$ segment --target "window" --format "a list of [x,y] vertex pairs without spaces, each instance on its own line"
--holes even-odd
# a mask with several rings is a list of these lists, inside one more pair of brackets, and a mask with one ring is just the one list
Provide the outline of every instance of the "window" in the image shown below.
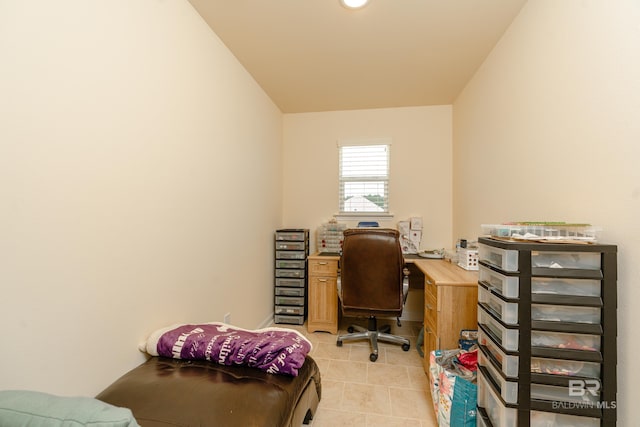
[[339,195],[340,205],[338,210],[342,213],[389,214],[388,199],[389,157],[390,142],[384,139],[384,144],[377,140],[354,144],[346,142],[339,145]]

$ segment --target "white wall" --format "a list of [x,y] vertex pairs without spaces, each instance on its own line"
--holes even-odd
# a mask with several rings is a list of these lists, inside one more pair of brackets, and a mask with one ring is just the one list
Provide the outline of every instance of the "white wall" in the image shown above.
[[273,230],[280,226],[282,215],[281,162],[282,114],[186,1],[126,0],[107,1],[61,0],[53,2],[0,0],[0,209],[0,333],[3,358],[0,367],[0,388],[32,389],[55,393],[93,395],[143,359],[136,346],[153,329],[177,322],[222,320],[224,314],[231,311],[233,323],[255,328],[271,316],[273,296]]
[[639,399],[640,374],[636,366],[640,346],[637,339],[637,326],[640,322],[640,289],[638,285],[640,250],[640,169],[637,164],[640,157],[640,55],[640,3],[634,0],[537,0],[528,2],[499,43],[454,104],[454,235],[469,235],[480,232],[480,224],[516,220],[575,221],[603,226],[603,241],[618,244],[618,401],[619,425],[632,425],[637,417],[632,403]]
[[[413,216],[422,216],[424,224],[422,249],[452,247],[452,202],[451,183],[452,163],[451,140],[451,106],[433,106],[291,114],[284,114],[283,181],[284,185],[283,222],[285,226],[310,228],[312,238],[312,250],[316,250],[315,237],[317,227],[332,218],[338,211],[338,140],[345,139],[391,138],[389,191],[390,195],[390,211],[396,215],[391,220],[379,221],[381,226],[395,228],[399,220],[406,220]],[[420,320],[422,316],[422,294],[411,292],[403,317]],[[356,225],[356,221],[344,221],[350,226]]]
[[[390,209],[394,216],[391,220],[379,221],[381,225],[396,228],[397,222],[413,216],[422,216],[424,220],[423,248],[451,247],[451,186],[450,179],[452,167],[451,148],[451,106],[433,106],[291,114],[284,114],[284,158],[283,162],[284,184],[284,224],[308,227],[315,233],[316,228],[338,212],[338,140],[347,140],[388,138],[392,140],[390,155]],[[357,221],[344,221],[354,226]]]

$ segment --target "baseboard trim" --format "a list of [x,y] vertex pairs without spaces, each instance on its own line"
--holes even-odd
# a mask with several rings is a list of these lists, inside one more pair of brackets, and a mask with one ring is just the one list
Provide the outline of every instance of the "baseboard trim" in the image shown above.
[[258,329],[260,329],[271,326],[273,325],[274,317],[275,312],[271,312],[271,314],[261,322],[257,328]]

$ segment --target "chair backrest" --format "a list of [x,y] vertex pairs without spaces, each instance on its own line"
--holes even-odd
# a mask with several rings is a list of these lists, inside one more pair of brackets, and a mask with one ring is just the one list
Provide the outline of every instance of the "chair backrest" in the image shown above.
[[351,315],[368,315],[401,316],[404,301],[402,288],[404,260],[399,241],[399,231],[392,229],[379,228],[381,229],[369,228],[371,229],[345,229],[340,263],[341,295],[342,309],[344,314]]

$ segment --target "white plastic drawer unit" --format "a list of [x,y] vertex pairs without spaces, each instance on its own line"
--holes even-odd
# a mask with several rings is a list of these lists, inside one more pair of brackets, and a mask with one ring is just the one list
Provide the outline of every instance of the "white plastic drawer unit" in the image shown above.
[[481,371],[478,371],[477,380],[478,406],[484,408],[492,425],[495,427],[512,427],[517,425],[517,409],[506,407],[487,380],[483,375]]
[[599,270],[601,267],[601,254],[598,252],[562,252],[540,251],[531,251],[531,262],[532,268],[547,268],[570,269]]
[[[508,407],[483,375],[482,371],[478,371],[478,405],[485,410],[493,427],[513,427],[518,425],[518,409]],[[600,419],[595,418],[539,411],[530,411],[529,416],[530,427],[600,427]],[[587,405],[595,400],[588,399],[579,401],[566,399],[578,399],[570,396],[567,388],[537,384],[532,384],[531,395],[534,399],[551,400],[558,403],[567,402],[571,404],[583,403]],[[486,426],[482,418],[478,415],[478,426]]]
[[481,307],[478,311],[478,323],[486,328],[503,348],[508,351],[518,351],[518,345],[519,329],[509,329],[502,325]]
[[539,411],[530,411],[530,426],[535,427],[600,427],[601,424],[600,419],[596,418],[587,417]]
[[519,361],[519,357],[515,355],[510,355],[506,353],[501,349],[488,337],[484,334],[482,330],[478,330],[478,342],[488,350],[492,357],[499,365],[499,367],[505,376],[515,378],[518,376]]
[[289,251],[286,250],[282,251],[276,251],[276,258],[279,259],[300,260],[305,260],[306,258],[306,252],[304,251]]
[[512,303],[504,301],[497,296],[493,294],[482,286],[478,286],[478,302],[485,305],[498,317],[505,323],[511,325],[518,325],[518,303]]
[[277,296],[276,295],[275,300],[276,305],[287,305],[304,306],[305,301],[304,297],[295,297],[281,296]]
[[518,272],[518,250],[507,250],[482,244],[477,245],[479,249],[478,256],[480,261],[489,264],[507,272]]
[[276,269],[276,278],[304,278],[305,276],[305,270],[301,269],[298,270],[294,269]]
[[571,393],[570,388],[566,387],[541,384],[531,384],[530,394],[532,399],[556,402],[567,402],[590,405],[599,401],[599,387],[596,391],[595,383],[593,388],[589,389],[589,392],[581,393]]
[[283,315],[277,314],[274,316],[275,322],[276,323],[283,323],[300,325],[304,324],[304,316],[294,315]]
[[516,276],[507,276],[492,270],[484,266],[480,265],[479,268],[479,281],[507,298],[519,298],[519,278]]
[[276,250],[305,250],[306,244],[306,242],[302,241],[301,242],[293,241],[277,241],[276,240],[275,245]]
[[476,427],[490,427],[484,420],[482,416],[479,414],[477,414],[477,422]]
[[592,378],[600,378],[601,370],[601,365],[595,362],[591,362],[545,358],[531,357],[531,372],[535,374],[544,374],[570,377],[574,376]]
[[293,241],[305,241],[307,233],[302,230],[281,230],[276,232],[275,240]]
[[304,269],[306,265],[306,261],[302,260],[293,260],[277,259],[275,260],[276,268],[302,269]]
[[[477,377],[478,405],[485,410],[491,423],[495,427],[512,427],[517,426],[518,418],[518,413],[517,409],[509,407],[502,401],[480,370]],[[560,426],[571,427],[592,427],[600,426],[600,419],[562,414],[547,413],[540,411],[530,411],[530,427],[556,427]],[[595,402],[596,397],[587,398],[573,397],[569,396],[568,388],[535,384],[531,385],[531,395],[533,399],[549,400],[560,403],[565,402],[576,404],[589,404]]]
[[537,321],[562,322],[578,323],[597,324],[601,324],[601,309],[598,307],[574,306],[543,304],[531,304],[531,314],[532,320]]
[[576,296],[601,297],[601,280],[585,279],[557,278],[553,278],[531,277],[531,288],[533,294],[563,295]]
[[297,307],[293,306],[276,306],[275,309],[275,314],[296,315],[304,315],[304,307],[302,306]]
[[500,394],[503,400],[507,403],[518,404],[518,385],[517,381],[510,381],[502,377],[499,371],[495,368],[487,357],[480,351],[478,354],[478,362],[486,371],[488,375],[499,388]]
[[277,296],[284,296],[303,297],[305,293],[305,289],[300,287],[296,287],[292,288],[288,287],[276,287],[275,294]]
[[275,282],[276,287],[297,287],[304,288],[305,284],[305,279],[289,278],[278,277],[277,279],[276,277],[276,284]]
[[[574,269],[597,270],[601,269],[601,254],[598,252],[575,252],[531,251],[531,264],[532,268],[551,268]],[[518,250],[508,250],[482,244],[479,244],[479,260],[506,272],[518,272]]]
[[532,330],[531,333],[531,345],[534,347],[542,347],[569,350],[600,351],[601,345],[601,337],[598,335],[593,335],[542,331]]

